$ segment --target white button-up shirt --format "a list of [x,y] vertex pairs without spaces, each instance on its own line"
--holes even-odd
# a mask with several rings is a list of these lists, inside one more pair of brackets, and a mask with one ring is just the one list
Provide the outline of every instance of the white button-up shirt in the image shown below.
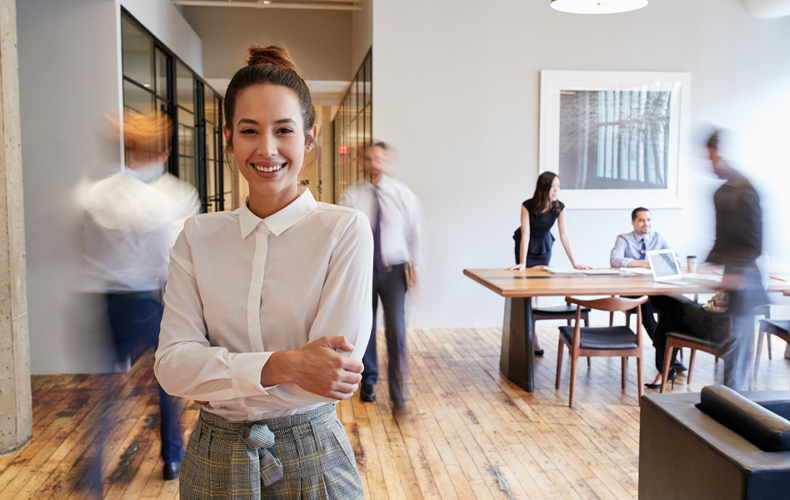
[[280,211],[264,219],[258,218],[244,205],[236,211],[202,215],[189,219],[171,252],[170,274],[165,296],[165,307],[154,371],[164,390],[172,395],[209,402],[204,409],[232,421],[257,420],[307,412],[334,401],[306,391],[291,383],[264,388],[260,383],[261,370],[273,352],[298,349],[320,337],[343,335],[356,347],[351,358],[361,360],[367,347],[372,321],[371,307],[373,242],[367,218],[361,212],[315,201],[307,189],[295,201]]
[[155,290],[161,288],[167,280],[169,252],[188,217],[200,212],[200,201],[194,187],[165,172],[163,164],[152,164],[138,169],[125,169],[92,185],[83,187],[79,195],[84,209],[82,277],[77,287],[82,291],[96,293],[123,293]]
[[377,187],[363,179],[349,188],[342,195],[340,204],[363,211],[367,216],[373,230],[377,214],[376,203],[376,193],[377,189],[381,208],[381,248],[382,264],[391,266],[408,262],[414,266],[419,277],[421,269],[421,212],[419,200],[406,185],[383,174]]

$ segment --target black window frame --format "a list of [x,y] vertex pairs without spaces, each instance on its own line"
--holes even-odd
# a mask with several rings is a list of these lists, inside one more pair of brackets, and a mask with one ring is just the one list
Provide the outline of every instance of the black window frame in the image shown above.
[[[173,124],[173,133],[171,139],[171,148],[167,163],[167,171],[180,179],[180,164],[178,128],[180,111],[182,107],[178,104],[177,87],[176,61],[180,61],[192,74],[193,88],[193,100],[194,114],[184,108],[181,112],[190,114],[194,117],[195,143],[195,184],[201,203],[203,212],[224,210],[224,200],[225,196],[222,153],[224,136],[220,133],[223,116],[224,98],[202,78],[184,61],[165,45],[130,13],[122,6],[121,11],[122,20],[125,17],[136,27],[152,39],[153,88],[148,88],[124,74],[122,65],[122,82],[130,84],[152,95],[155,110],[164,102],[167,107],[164,111],[170,118]],[[215,176],[214,193],[208,193],[207,177],[209,170],[207,149],[205,110],[204,104],[207,94],[219,105],[216,114],[217,123],[213,123],[214,145],[214,168]],[[167,100],[157,95],[156,55],[157,49],[166,55],[166,63]],[[122,85],[122,101],[126,108],[125,99]],[[120,54],[123,58],[123,46]]]
[[[334,202],[337,203],[343,191],[364,177],[363,161],[364,149],[373,142],[373,107],[372,46],[366,54],[338,108],[332,123],[333,137],[333,171],[334,187],[333,192]],[[352,128],[355,132],[352,140]],[[362,135],[358,134],[361,129]]]

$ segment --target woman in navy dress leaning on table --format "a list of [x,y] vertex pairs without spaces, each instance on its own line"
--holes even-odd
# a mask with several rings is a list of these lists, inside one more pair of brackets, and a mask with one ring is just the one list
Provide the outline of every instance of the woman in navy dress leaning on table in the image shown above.
[[[521,226],[514,232],[516,265],[507,269],[512,270],[519,270],[531,267],[549,265],[551,257],[552,248],[555,239],[550,230],[558,220],[560,239],[572,266],[577,269],[590,269],[590,266],[579,264],[574,260],[570,239],[567,230],[567,219],[564,204],[558,200],[558,194],[560,187],[560,178],[554,172],[543,172],[538,179],[533,197],[523,202],[521,209]],[[544,351],[540,347],[537,335],[534,335],[534,346],[535,354],[542,355]]]

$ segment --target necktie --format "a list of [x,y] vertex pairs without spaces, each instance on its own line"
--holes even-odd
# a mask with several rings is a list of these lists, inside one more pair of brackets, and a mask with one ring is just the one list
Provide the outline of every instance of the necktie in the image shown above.
[[374,245],[374,268],[380,268],[382,259],[381,254],[381,207],[378,188],[375,188],[375,195],[376,209],[375,224],[373,229]]
[[646,260],[646,244],[644,239],[642,239],[640,250],[640,255],[639,260]]

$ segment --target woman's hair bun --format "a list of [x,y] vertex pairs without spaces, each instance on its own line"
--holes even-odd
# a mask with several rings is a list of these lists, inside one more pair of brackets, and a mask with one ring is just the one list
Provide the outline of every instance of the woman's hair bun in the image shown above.
[[285,48],[272,45],[264,47],[259,45],[253,45],[248,48],[249,56],[247,62],[248,67],[260,64],[271,64],[277,67],[290,69],[298,73],[298,69]]

